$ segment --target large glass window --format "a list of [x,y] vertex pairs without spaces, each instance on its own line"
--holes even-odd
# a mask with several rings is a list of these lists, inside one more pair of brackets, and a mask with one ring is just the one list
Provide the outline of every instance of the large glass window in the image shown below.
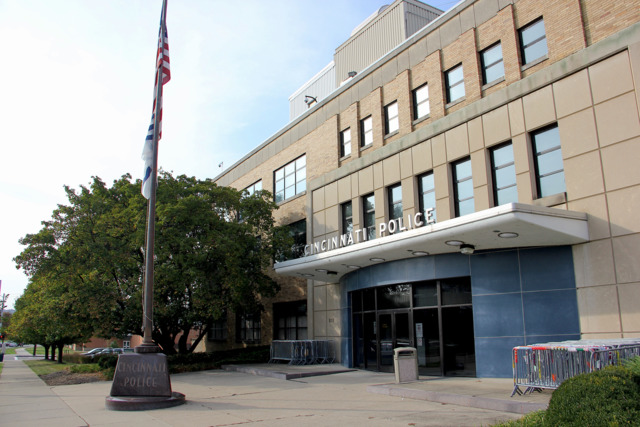
[[360,127],[361,137],[360,139],[361,143],[361,147],[366,147],[373,143],[373,136],[372,117],[370,116],[360,121]]
[[413,116],[414,120],[417,120],[427,116],[430,114],[429,93],[428,85],[425,84],[413,90]]
[[433,208],[431,216],[435,222],[436,219],[436,214],[435,209],[436,205],[435,190],[434,177],[433,172],[428,172],[418,177],[419,204],[419,208],[423,215],[423,220],[427,222],[427,209]]
[[208,332],[207,337],[209,341],[226,341],[228,337],[227,315],[225,310],[220,319],[214,321],[211,326]]
[[275,202],[281,202],[305,191],[306,189],[306,154],[300,157],[274,172],[274,186]]
[[503,58],[501,44],[499,42],[480,52],[483,80],[483,84],[487,84],[498,80],[504,77],[505,74],[504,69]]
[[402,218],[403,214],[402,199],[402,189],[401,184],[397,184],[389,187],[388,188],[389,217],[389,220],[394,220],[400,218]]
[[447,103],[451,103],[461,99],[465,96],[464,80],[463,69],[462,64],[460,64],[445,72],[446,96]]
[[471,161],[469,157],[465,159],[452,164],[452,168],[454,187],[454,195],[455,213],[456,217],[462,216],[474,212],[475,208],[474,203],[474,191],[473,187]]
[[279,340],[304,340],[308,338],[307,329],[307,304],[305,300],[299,301],[283,303],[274,303],[273,308],[275,322],[274,323],[274,339]]
[[490,149],[491,156],[494,200],[496,206],[502,205],[508,203],[515,203],[518,199],[516,177],[513,150],[511,142]]
[[351,154],[351,132],[350,128],[347,128],[340,133],[340,156],[343,157],[347,156]]
[[353,216],[352,201],[341,204],[341,221],[342,225],[341,230],[342,234],[352,233],[353,229]]
[[394,102],[386,106],[384,110],[385,112],[385,134],[389,135],[390,134],[398,131],[399,127],[398,104],[396,100]]
[[244,189],[244,192],[246,196],[252,196],[255,192],[263,190],[262,189],[262,181],[260,180],[251,185]]
[[527,25],[519,30],[520,47],[523,65],[528,64],[538,59],[546,56],[548,52],[544,22],[542,18],[539,19]]
[[553,125],[542,129],[532,133],[531,137],[535,159],[537,188],[538,192],[538,197],[544,197],[555,194],[562,193],[566,191],[562,156],[559,133],[557,125]]
[[306,227],[306,219],[304,219],[299,221],[289,224],[289,229],[294,242],[293,246],[292,251],[293,258],[298,258],[304,256],[304,248],[307,244]]
[[367,195],[362,198],[363,210],[363,219],[364,227],[367,231],[367,239],[374,239],[376,235],[375,218],[375,198],[373,193],[368,195]]
[[257,343],[261,342],[261,321],[259,312],[254,314],[238,314],[236,317],[236,339],[238,342]]

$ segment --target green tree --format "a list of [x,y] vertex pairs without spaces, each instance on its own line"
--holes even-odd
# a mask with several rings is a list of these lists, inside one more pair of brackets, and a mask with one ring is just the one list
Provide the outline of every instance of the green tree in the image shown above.
[[[275,226],[272,213],[277,207],[268,191],[258,192],[250,197],[235,189],[218,186],[210,180],[160,173],[157,193],[156,214],[156,241],[154,259],[154,324],[153,337],[166,353],[173,353],[175,340],[179,335],[178,348],[181,353],[189,352],[187,338],[190,331],[198,331],[195,347],[214,320],[219,319],[225,309],[254,311],[262,309],[261,298],[272,296],[278,291],[278,284],[266,273],[275,254],[291,245],[286,228]],[[83,186],[78,192],[65,186],[69,203],[58,207],[39,233],[25,236],[21,241],[27,248],[14,260],[31,278],[46,273],[64,292],[64,301],[79,302],[74,315],[101,337],[121,336],[141,333],[146,201],[140,194],[139,185],[126,174],[109,188],[97,177],[88,188]]]

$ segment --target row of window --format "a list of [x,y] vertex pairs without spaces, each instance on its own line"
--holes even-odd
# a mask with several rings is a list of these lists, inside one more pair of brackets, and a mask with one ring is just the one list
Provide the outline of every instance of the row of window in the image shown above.
[[[523,65],[528,65],[545,57],[548,52],[543,18],[539,18],[518,31],[520,43],[520,51]],[[505,75],[501,42],[499,41],[479,53],[483,85],[487,85],[500,81]],[[452,104],[465,98],[464,74],[461,63],[444,72],[445,95],[447,104]],[[430,113],[428,84],[424,84],[412,91],[413,121],[428,117]],[[385,135],[390,135],[399,130],[398,103],[395,101],[384,107]],[[365,148],[373,144],[373,131],[372,116],[367,116],[360,121],[360,147]],[[351,155],[351,129],[347,128],[340,133],[340,156],[345,157]]]
[[[292,302],[276,303],[273,308],[274,317],[274,334],[273,339],[280,340],[298,340],[307,339],[307,305],[305,300]],[[236,342],[251,343],[261,343],[261,316],[258,312],[254,314],[236,314]],[[220,320],[213,323],[208,332],[207,337],[209,341],[228,341],[228,328],[226,312]]]
[[[531,133],[532,153],[533,151],[538,198],[565,192],[564,173],[558,128],[555,124]],[[515,164],[512,143],[507,142],[488,149],[491,164],[493,197],[495,206],[518,202]],[[475,211],[472,169],[470,156],[451,163],[451,170],[455,216],[459,217]],[[429,215],[436,220],[436,200],[433,170],[417,177],[419,210],[426,219],[428,209],[434,209]],[[376,238],[376,206],[374,194],[372,193],[361,197],[363,228],[367,229],[369,239]],[[403,212],[401,183],[386,187],[389,221],[402,218]],[[350,233],[353,229],[353,211],[352,200],[341,204],[341,233]]]

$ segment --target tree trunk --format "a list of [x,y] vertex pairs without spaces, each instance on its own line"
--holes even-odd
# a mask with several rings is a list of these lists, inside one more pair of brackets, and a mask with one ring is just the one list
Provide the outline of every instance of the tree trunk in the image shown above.
[[181,336],[178,340],[178,353],[181,354],[185,354],[189,353],[189,352],[187,348],[189,329],[185,332],[183,329]]
[[36,350],[37,344],[34,344],[33,351],[33,356],[36,356]]
[[62,364],[63,362],[63,356],[62,358],[64,344],[60,344],[59,346],[58,344],[58,363]]
[[45,360],[49,360],[49,347],[51,346],[45,345],[44,344],[45,354]]
[[194,349],[198,346],[201,341],[206,334],[209,329],[209,325],[205,325],[205,327],[200,331],[198,336],[192,345],[189,351],[189,353],[193,353]]
[[57,360],[56,359],[55,352],[56,348],[55,345],[52,345],[51,348],[51,356],[50,360],[53,361]]

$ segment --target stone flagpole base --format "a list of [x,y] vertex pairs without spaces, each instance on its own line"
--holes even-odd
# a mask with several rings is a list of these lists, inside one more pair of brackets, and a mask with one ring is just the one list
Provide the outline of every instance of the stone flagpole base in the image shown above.
[[106,399],[106,408],[111,410],[130,411],[168,408],[186,403],[184,394],[172,391],[166,355],[158,352],[159,348],[155,346],[140,346],[135,349],[136,353],[119,355],[110,394]]

